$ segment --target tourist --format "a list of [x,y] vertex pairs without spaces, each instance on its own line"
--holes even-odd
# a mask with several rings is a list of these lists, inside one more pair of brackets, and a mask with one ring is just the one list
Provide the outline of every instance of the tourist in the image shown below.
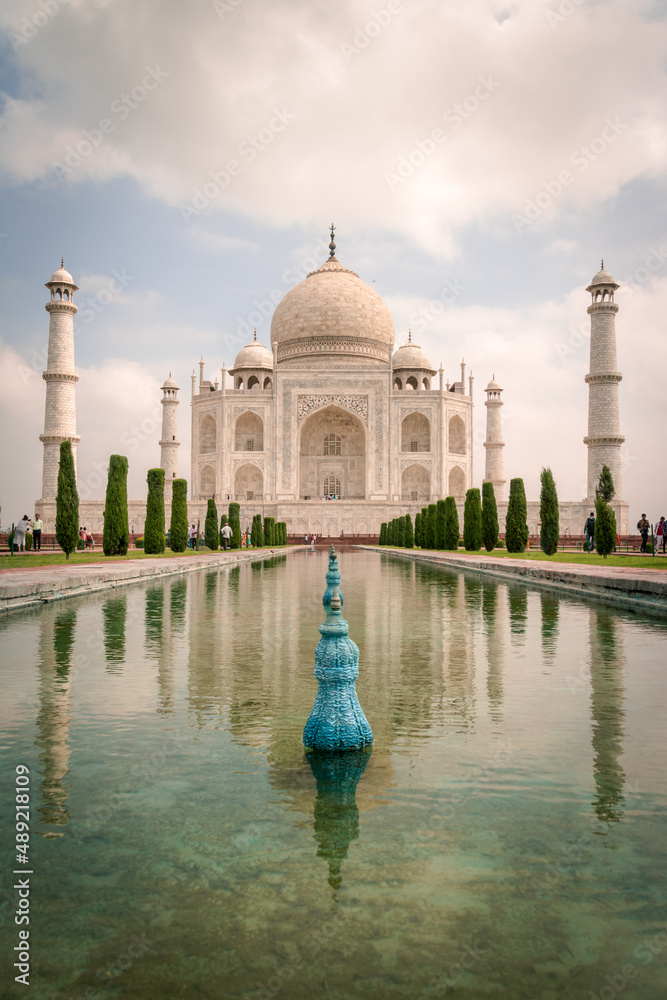
[[655,527],[655,541],[656,551],[662,544],[662,551],[664,555],[667,539],[667,525],[665,522],[665,518],[663,515]]
[[226,551],[227,550],[229,541],[233,535],[233,531],[229,524],[225,524],[222,529],[221,533],[223,550]]
[[84,527],[85,541],[85,546],[94,549],[95,545],[94,538],[91,532],[88,532],[86,527]]
[[637,529],[641,535],[642,541],[640,552],[646,554],[647,552],[648,535],[650,528],[650,524],[646,517],[646,514],[643,513],[637,524]]
[[594,550],[595,526],[595,516],[592,510],[585,523],[585,532],[587,539],[587,551],[590,552]]
[[85,547],[85,541],[86,535],[84,527],[80,527],[79,532],[79,540],[81,543],[80,548],[83,550]]
[[309,544],[309,535],[307,534],[305,534],[304,538],[304,542],[306,545]]
[[316,539],[316,535],[312,533],[311,538],[311,546],[315,546]]
[[41,551],[41,538],[43,527],[43,523],[38,512],[36,514],[35,519],[32,523],[33,531],[33,546],[35,551]]
[[30,527],[31,523],[27,515],[24,515],[22,519],[16,525],[14,529],[14,546],[20,551],[24,550],[25,539],[26,533]]
[[197,535],[197,531],[195,523],[192,523],[189,533],[189,547],[193,549],[195,548],[196,539]]

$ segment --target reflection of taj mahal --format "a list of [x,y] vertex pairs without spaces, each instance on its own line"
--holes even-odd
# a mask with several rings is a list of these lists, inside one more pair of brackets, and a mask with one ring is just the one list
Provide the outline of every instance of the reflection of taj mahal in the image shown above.
[[[206,380],[202,359],[198,378],[192,373],[189,517],[203,517],[207,499],[213,496],[222,509],[230,499],[241,503],[243,524],[258,512],[286,522],[289,535],[312,533],[322,536],[377,535],[382,521],[417,510],[443,496],[454,495],[460,508],[473,481],[473,379],[461,362],[459,378],[448,378],[442,366],[437,372],[426,354],[410,337],[394,351],[395,330],[390,311],[380,295],[336,259],[332,228],[329,259],[284,296],[274,311],[270,333],[272,351],[255,340],[239,352],[232,368],[213,381]],[[589,376],[589,498],[603,461],[610,464],[621,497],[620,436],[618,422],[618,386],[621,376],[616,370],[613,292],[618,286],[603,268],[588,287],[592,294],[591,372]],[[75,385],[72,326],[76,285],[62,266],[47,285],[51,292],[49,349],[44,446],[44,472],[41,508],[49,521],[56,485],[59,441],[69,438],[76,450]],[[485,480],[494,483],[501,521],[505,512],[501,385],[493,378],[486,388]],[[170,376],[162,386],[163,418],[160,461],[168,481],[178,476],[178,385]],[[562,526],[579,531],[589,501],[561,505]],[[87,501],[81,515],[94,531],[102,530],[102,501]],[[130,503],[130,517],[137,531],[143,530],[145,501]],[[530,503],[529,528],[536,531],[538,505]],[[627,522],[627,507],[622,503],[617,511],[621,532]]]

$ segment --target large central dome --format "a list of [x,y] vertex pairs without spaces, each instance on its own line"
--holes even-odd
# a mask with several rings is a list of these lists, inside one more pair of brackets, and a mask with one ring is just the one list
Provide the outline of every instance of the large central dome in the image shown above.
[[389,364],[394,341],[394,326],[390,311],[381,296],[332,256],[283,297],[275,310],[271,325],[271,342],[278,345],[278,362],[289,367],[340,364],[349,367]]

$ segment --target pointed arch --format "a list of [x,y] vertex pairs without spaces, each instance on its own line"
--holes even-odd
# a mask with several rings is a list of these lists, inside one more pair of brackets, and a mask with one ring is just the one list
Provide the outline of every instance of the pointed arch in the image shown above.
[[235,425],[235,451],[253,451],[260,452],[264,450],[264,442],[263,438],[264,426],[262,418],[257,414],[250,411],[246,411],[237,418]]
[[466,444],[466,427],[463,420],[460,416],[456,415],[449,420],[449,453],[464,455],[467,453]]
[[449,495],[461,499],[465,497],[466,489],[466,477],[463,469],[459,466],[455,466],[450,470],[449,477]]

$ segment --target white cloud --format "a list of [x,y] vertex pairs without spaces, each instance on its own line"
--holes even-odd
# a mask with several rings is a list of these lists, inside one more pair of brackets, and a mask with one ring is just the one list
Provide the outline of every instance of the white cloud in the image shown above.
[[207,231],[196,225],[192,225],[183,230],[183,234],[197,245],[206,251],[223,254],[243,250],[258,250],[258,244],[253,241],[224,234]]

